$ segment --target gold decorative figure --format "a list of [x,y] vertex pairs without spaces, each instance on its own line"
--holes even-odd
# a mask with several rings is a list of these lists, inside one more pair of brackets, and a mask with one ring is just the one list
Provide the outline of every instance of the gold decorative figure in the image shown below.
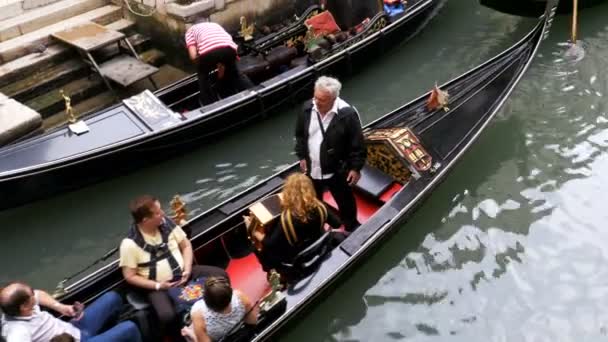
[[254,23],[248,26],[247,23],[245,16],[241,16],[240,19],[240,23],[241,29],[240,27],[239,35],[245,40],[243,41],[248,41],[253,39],[253,34],[255,27]]
[[427,101],[427,110],[432,111],[442,109],[447,112],[449,110],[448,106],[449,100],[449,95],[447,91],[442,90],[435,84]]
[[64,93],[63,89],[59,91],[61,92],[60,93],[63,98],[65,102],[65,111],[67,116],[68,122],[72,124],[76,123],[76,118],[73,112],[73,109],[71,105],[71,98]]
[[187,222],[187,213],[185,204],[181,199],[179,195],[175,195],[171,201],[170,200],[170,205],[173,212],[173,214],[172,218],[177,224],[182,225],[186,224]]
[[268,280],[270,284],[271,288],[271,292],[263,298],[263,302],[268,306],[272,306],[278,298],[277,293],[282,289],[281,280],[281,276],[275,269],[271,269],[269,273]]

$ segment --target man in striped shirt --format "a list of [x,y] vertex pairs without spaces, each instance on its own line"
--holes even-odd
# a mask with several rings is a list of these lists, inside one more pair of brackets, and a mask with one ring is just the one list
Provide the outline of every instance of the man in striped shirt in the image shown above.
[[219,94],[212,89],[209,78],[209,73],[218,68],[218,81],[226,93],[223,95],[231,95],[253,86],[250,80],[238,70],[236,63],[237,57],[237,46],[230,35],[217,23],[203,22],[194,25],[187,30],[185,35],[185,39],[189,54],[191,60],[198,64],[198,76],[200,92],[200,101],[203,106],[214,102],[220,99]]

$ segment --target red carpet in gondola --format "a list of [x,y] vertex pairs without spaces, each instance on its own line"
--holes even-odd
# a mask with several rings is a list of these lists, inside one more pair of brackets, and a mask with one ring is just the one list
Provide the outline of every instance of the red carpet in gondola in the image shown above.
[[245,257],[236,259],[231,259],[226,270],[230,278],[233,288],[238,289],[247,295],[253,303],[262,297],[268,292],[270,288],[266,278],[266,274],[263,270],[256,256],[252,253],[251,253]]

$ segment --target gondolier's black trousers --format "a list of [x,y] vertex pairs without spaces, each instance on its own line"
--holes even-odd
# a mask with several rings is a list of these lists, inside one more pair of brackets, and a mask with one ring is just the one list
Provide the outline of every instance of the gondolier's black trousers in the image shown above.
[[344,224],[345,230],[351,232],[355,230],[360,224],[357,220],[357,210],[356,203],[352,187],[347,184],[346,175],[340,173],[336,173],[331,178],[322,180],[312,179],[313,183],[318,199],[322,201],[323,191],[328,188],[338,206],[340,218]]
[[[174,303],[166,290],[161,290],[159,291],[148,291],[147,296],[158,317],[163,333],[171,335],[179,334],[182,322],[178,321]],[[228,274],[221,268],[213,266],[199,265],[193,265],[191,272],[191,279],[214,276],[229,278]]]
[[[249,88],[253,87],[253,83],[243,74],[238,69],[236,63],[237,56],[235,50],[229,47],[220,47],[198,57],[198,77],[200,93],[200,101],[201,105],[208,105],[222,98],[232,95]],[[225,71],[223,79],[218,79],[214,87],[211,81],[209,75],[212,71],[216,69],[218,63],[222,63],[225,67]]]

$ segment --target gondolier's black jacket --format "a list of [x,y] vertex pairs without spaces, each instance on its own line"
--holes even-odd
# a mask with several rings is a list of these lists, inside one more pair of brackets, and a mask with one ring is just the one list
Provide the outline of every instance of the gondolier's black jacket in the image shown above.
[[[345,173],[351,170],[360,171],[364,165],[366,157],[366,153],[360,120],[358,114],[352,107],[348,106],[339,109],[337,114],[330,123],[325,132],[325,138],[322,143],[320,151],[321,170],[323,174],[334,173]],[[311,99],[304,106],[303,110],[299,113],[296,125],[296,143],[295,150],[297,157],[301,160],[307,160],[308,172],[310,172],[311,164],[308,148],[309,129],[311,117],[317,120],[317,118],[310,115],[313,107]]]

